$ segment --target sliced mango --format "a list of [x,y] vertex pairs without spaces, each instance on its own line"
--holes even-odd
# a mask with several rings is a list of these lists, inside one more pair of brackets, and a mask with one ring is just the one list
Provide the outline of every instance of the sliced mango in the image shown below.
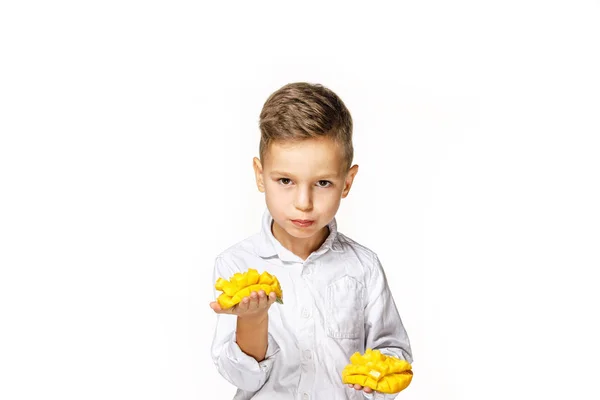
[[384,393],[397,393],[409,386],[413,376],[411,364],[404,360],[394,357],[384,355],[378,350],[367,349],[363,355],[357,352],[350,357],[350,364],[347,365],[342,372],[342,382],[348,384],[358,384],[364,387],[368,387],[376,391]]
[[268,295],[274,291],[277,297],[277,302],[283,304],[282,291],[279,282],[276,277],[265,271],[259,275],[258,270],[249,268],[247,272],[241,273],[236,273],[228,280],[222,278],[218,278],[215,284],[215,289],[224,292],[218,296],[217,301],[224,310],[237,304],[245,297],[249,297],[252,291],[257,292],[262,290]]

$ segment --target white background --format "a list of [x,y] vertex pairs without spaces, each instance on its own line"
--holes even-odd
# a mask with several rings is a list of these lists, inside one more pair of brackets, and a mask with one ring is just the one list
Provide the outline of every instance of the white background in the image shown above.
[[400,399],[598,399],[598,279],[600,232],[600,3],[596,1],[406,1],[390,3],[273,2],[121,1],[2,2],[0,12],[0,399],[231,399],[234,389],[215,370],[208,353],[216,316],[211,312],[213,259],[220,251],[258,231],[265,200],[254,186],[250,160],[258,150],[258,114],[268,95],[288,81],[322,82],[340,95],[354,117],[357,178],[337,217],[340,231],[378,252],[413,345],[415,377]]

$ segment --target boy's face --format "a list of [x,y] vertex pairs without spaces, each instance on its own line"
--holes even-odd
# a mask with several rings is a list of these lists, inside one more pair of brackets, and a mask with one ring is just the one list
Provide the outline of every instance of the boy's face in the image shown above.
[[265,194],[267,206],[275,222],[293,238],[309,238],[321,231],[334,217],[339,207],[341,199],[347,197],[358,168],[357,164],[347,171],[342,149],[334,141],[328,138],[308,139],[292,143],[275,142],[270,145],[262,164],[258,158],[254,158],[254,167],[258,189]]

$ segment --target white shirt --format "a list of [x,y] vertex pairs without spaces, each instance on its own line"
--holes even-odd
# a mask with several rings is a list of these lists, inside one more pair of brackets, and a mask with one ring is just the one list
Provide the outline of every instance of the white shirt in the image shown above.
[[[410,343],[390,291],[381,265],[375,253],[338,232],[335,218],[329,224],[329,234],[325,242],[304,261],[281,245],[271,232],[272,218],[267,209],[263,217],[261,232],[238,243],[218,255],[215,262],[214,281],[221,277],[228,280],[235,272],[245,272],[252,267],[260,273],[267,271],[278,278],[283,292],[283,304],[274,303],[269,309],[268,346],[265,360],[259,362],[242,352],[235,340],[236,316],[219,314],[212,346],[212,358],[221,375],[239,389],[233,400],[338,400],[373,398],[342,383],[341,372],[354,352],[363,353],[367,348],[378,349],[383,353],[413,362]],[[377,393],[375,399],[393,399],[396,395],[385,395]]]

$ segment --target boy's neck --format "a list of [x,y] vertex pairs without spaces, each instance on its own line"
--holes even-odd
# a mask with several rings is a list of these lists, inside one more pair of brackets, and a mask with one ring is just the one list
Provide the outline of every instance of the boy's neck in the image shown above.
[[329,228],[326,226],[313,236],[305,239],[301,239],[291,236],[274,221],[271,228],[273,236],[281,243],[281,245],[305,261],[311,253],[320,248],[320,247],[325,241],[329,235]]

